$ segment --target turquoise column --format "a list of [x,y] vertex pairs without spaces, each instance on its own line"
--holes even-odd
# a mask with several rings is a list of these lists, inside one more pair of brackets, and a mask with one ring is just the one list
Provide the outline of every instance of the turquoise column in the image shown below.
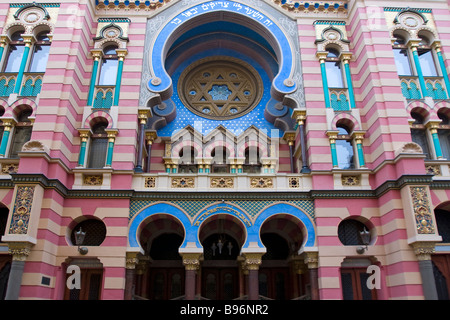
[[322,80],[323,92],[325,100],[325,107],[327,108],[331,108],[330,97],[330,91],[328,87],[327,72],[327,70],[325,64],[325,60],[327,56],[328,52],[320,52],[315,55],[319,58],[320,66],[320,71],[322,75]]
[[436,156],[437,159],[439,159],[443,158],[442,150],[440,144],[438,133],[438,123],[436,122],[430,122],[426,125],[429,129],[432,136],[433,143]]
[[106,163],[106,167],[111,167],[112,163],[113,150],[114,146],[114,141],[111,141],[111,138],[108,143],[107,156]]
[[28,56],[30,51],[31,42],[27,42],[25,46],[24,51],[18,73],[14,90],[14,93],[19,94],[25,69],[28,60]]
[[90,85],[88,96],[87,103],[88,106],[92,106],[94,93],[98,70],[99,60],[100,57],[99,54],[95,54],[94,57],[93,69],[92,71]]
[[121,57],[119,58],[118,67],[116,81],[116,83],[114,95],[114,100],[113,105],[116,106],[118,105],[119,101],[120,91],[122,74],[123,70],[123,57]]
[[450,98],[450,82],[445,65],[445,63],[440,48],[436,48],[437,54],[438,59],[441,70],[445,83],[447,93],[447,97]]
[[106,167],[111,167],[112,163],[113,152],[115,140],[115,137],[117,133],[116,131],[112,131],[108,132],[108,144],[106,162]]
[[82,141],[81,144],[80,151],[79,155],[78,166],[82,167],[84,166],[84,162],[86,153],[86,141]]
[[349,60],[345,59],[344,62],[344,66],[346,77],[348,92],[350,103],[351,109],[355,109],[356,108],[355,101],[354,90],[353,88],[351,74],[349,64]]
[[363,134],[361,133],[355,133],[355,140],[357,151],[359,165],[360,167],[364,167],[365,165],[364,155],[362,142],[363,140]]
[[331,150],[332,160],[333,167],[338,167],[338,163],[336,147],[336,143],[334,142],[332,143],[330,143]]
[[0,156],[4,156],[3,157],[6,155],[6,151],[9,139],[11,128],[11,124],[7,125],[9,124],[5,123],[4,131],[3,134],[0,147]]
[[414,61],[416,68],[422,93],[423,98],[424,97],[428,96],[424,78],[418,54],[417,47],[412,47],[412,49]]
[[331,107],[329,91],[328,83],[327,78],[325,62],[325,59],[321,58],[320,61],[321,73],[323,86],[325,103],[326,108],[330,108]]

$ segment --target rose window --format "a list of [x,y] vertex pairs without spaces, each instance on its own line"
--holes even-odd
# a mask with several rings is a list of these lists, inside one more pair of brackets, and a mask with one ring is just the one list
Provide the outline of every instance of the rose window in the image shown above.
[[251,111],[260,101],[262,94],[262,81],[256,71],[249,65],[238,60],[224,57],[215,57],[201,60],[187,68],[180,77],[178,88],[178,92],[181,99],[184,104],[189,110],[198,115],[206,118],[218,120],[225,119],[233,119],[244,115]]

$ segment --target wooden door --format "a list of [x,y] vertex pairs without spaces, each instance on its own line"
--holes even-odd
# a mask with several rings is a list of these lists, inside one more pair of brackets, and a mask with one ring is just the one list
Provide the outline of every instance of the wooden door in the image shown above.
[[208,299],[215,300],[230,300],[238,297],[239,285],[237,268],[227,268],[223,269],[217,268],[202,268],[202,296]]
[[259,271],[259,294],[262,296],[267,297],[271,299],[280,300],[290,299],[291,286],[291,281],[289,281],[289,268],[280,267],[278,268],[261,268]]

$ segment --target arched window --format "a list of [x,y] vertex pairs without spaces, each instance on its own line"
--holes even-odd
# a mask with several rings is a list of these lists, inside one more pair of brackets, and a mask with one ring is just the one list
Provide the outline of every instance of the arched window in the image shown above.
[[341,169],[355,169],[355,162],[353,142],[350,134],[349,129],[341,125],[337,127],[338,131],[336,142],[336,149],[338,161],[338,167]]
[[347,246],[352,245],[364,245],[362,238],[360,233],[364,231],[369,231],[369,228],[363,223],[357,220],[353,219],[346,219],[341,222],[338,227],[338,235],[339,239],[343,245]]
[[98,81],[98,85],[110,86],[114,86],[116,84],[116,80],[118,67],[118,56],[116,51],[117,47],[113,45],[104,48],[103,53],[103,57]]
[[47,32],[42,32],[37,35],[31,60],[28,71],[30,72],[43,73],[45,72],[47,64],[50,48],[50,40],[48,36]]
[[212,164],[212,172],[215,173],[226,173],[230,172],[228,162],[229,153],[227,149],[223,147],[217,147],[212,151],[211,156],[213,157]]
[[408,48],[406,44],[406,41],[404,37],[398,34],[394,34],[395,39],[393,43],[393,51],[398,75],[403,76],[409,76],[413,75],[410,58]]
[[21,63],[25,48],[25,44],[24,40],[22,36],[22,31],[17,31],[11,35],[11,40],[9,44],[5,62],[3,66],[3,72],[14,73],[18,73],[20,68]]
[[422,42],[419,43],[418,54],[423,76],[428,77],[433,77],[438,76],[436,65],[431,47],[431,43],[427,36],[422,35],[418,35]]
[[32,113],[32,108],[26,108],[20,112],[17,118],[18,121],[15,127],[10,150],[9,154],[10,158],[19,158],[18,154],[21,150],[23,146],[26,142],[30,141],[32,130],[32,123],[29,117]]
[[82,232],[85,232],[85,237],[83,243],[80,245],[87,246],[100,246],[106,238],[106,233],[107,229],[103,221],[95,219],[87,219],[77,224],[73,229],[71,233],[71,239],[72,245],[76,245],[76,241],[75,234],[77,232],[81,229]]
[[181,148],[179,155],[180,158],[178,172],[181,173],[196,173],[198,172],[197,165],[196,166],[195,161],[196,153],[195,148],[188,146]]
[[243,172],[246,173],[260,173],[261,169],[260,151],[258,147],[254,146],[251,146],[245,149],[245,160],[243,168]]
[[328,49],[328,53],[327,58],[325,63],[326,69],[327,79],[329,88],[343,88],[345,87],[344,83],[343,74],[341,63],[339,56],[340,55],[338,51],[334,49]]
[[411,114],[412,118],[415,120],[412,124],[411,129],[411,133],[412,141],[418,144],[422,149],[425,155],[425,159],[432,159],[430,146],[427,134],[427,130],[424,124],[424,116],[414,110]]
[[438,131],[439,141],[441,148],[443,157],[447,159],[450,159],[450,118],[449,116],[450,110],[446,112],[442,110],[441,110],[439,111],[438,112],[438,116],[441,120]]
[[106,156],[108,144],[108,139],[107,134],[105,130],[107,127],[107,123],[102,121],[94,125],[92,129],[92,134],[90,144],[88,160],[88,168],[103,168],[106,163]]

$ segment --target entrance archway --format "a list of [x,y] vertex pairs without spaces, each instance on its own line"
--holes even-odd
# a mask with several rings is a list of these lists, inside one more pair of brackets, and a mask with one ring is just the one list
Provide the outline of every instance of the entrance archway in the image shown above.
[[[432,255],[433,271],[439,301],[440,300],[449,300],[450,294],[450,254],[438,253]],[[437,206],[434,211],[436,220],[437,227],[439,234],[442,238],[442,244],[446,246],[450,246],[450,201],[446,201]]]
[[306,293],[306,278],[296,273],[294,267],[296,261],[298,251],[304,241],[304,237],[300,220],[290,215],[279,214],[268,218],[262,225],[260,231],[261,240],[267,251],[262,257],[262,263],[259,270],[259,293],[262,298],[279,300],[294,299]]
[[246,235],[245,229],[241,222],[234,216],[227,214],[216,214],[203,222],[199,231],[199,239],[203,247],[203,260],[199,278],[201,280],[200,291],[200,295],[204,298],[214,300],[229,300],[238,298],[243,291],[243,283],[241,280],[242,274],[240,273],[238,257],[239,257],[241,248],[245,241]]
[[139,237],[139,241],[144,251],[143,257],[139,258],[139,263],[137,267],[136,280],[135,295],[141,298],[153,300],[162,300],[181,299],[185,291],[184,283],[185,277],[185,271],[181,257],[178,252],[185,236],[185,232],[181,222],[172,216],[168,215],[153,215],[144,221]]

